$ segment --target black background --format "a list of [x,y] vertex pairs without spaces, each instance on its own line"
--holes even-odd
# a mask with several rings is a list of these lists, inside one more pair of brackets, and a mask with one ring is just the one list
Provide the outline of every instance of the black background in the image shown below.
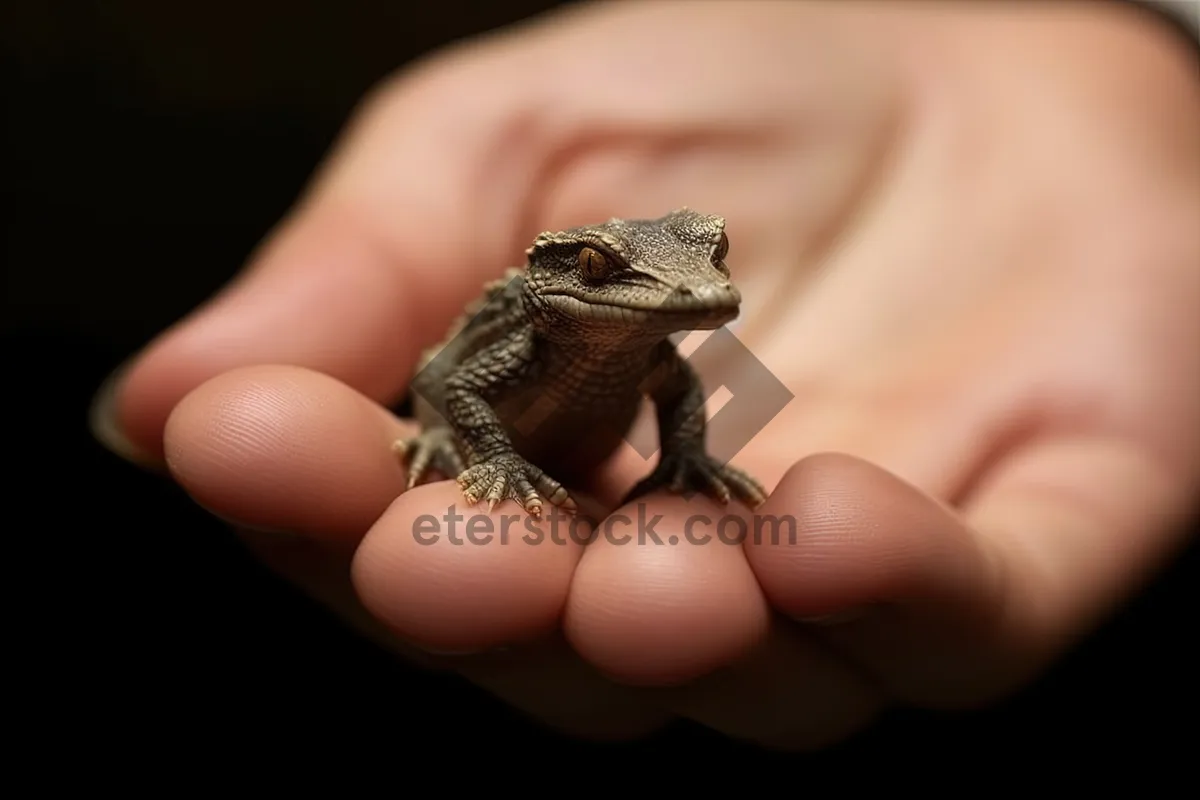
[[[174,488],[111,457],[87,436],[86,403],[108,371],[221,286],[290,204],[364,92],[392,69],[441,44],[535,13],[551,3],[249,2],[240,3],[24,3],[5,10],[5,275],[4,360],[10,464],[7,573],[17,593],[10,613],[22,635],[8,657],[30,681],[14,688],[14,707],[29,712],[24,742],[73,763],[114,750],[157,766],[198,758],[211,773],[282,748],[290,768],[336,752],[388,752],[386,760],[361,759],[406,776],[436,757],[488,751],[508,760],[499,784],[530,780],[538,765],[612,775],[651,759],[673,777],[701,757],[707,772],[775,762],[862,773],[879,757],[903,756],[918,780],[965,766],[973,786],[1022,771],[1033,759],[1081,766],[1091,773],[1121,766],[1145,767],[1147,779],[1190,766],[1196,752],[1195,713],[1198,554],[1195,546],[1166,576],[1026,693],[996,709],[955,719],[905,713],[833,752],[812,757],[765,755],[688,726],[648,742],[602,748],[562,739],[528,723],[481,692],[450,677],[411,671],[357,638],[247,558],[225,530]],[[130,762],[101,759],[112,770]]]

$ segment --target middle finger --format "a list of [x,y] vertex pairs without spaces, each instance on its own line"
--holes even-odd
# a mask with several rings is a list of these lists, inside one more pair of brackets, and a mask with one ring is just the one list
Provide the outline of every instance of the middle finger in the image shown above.
[[749,512],[698,497],[690,498],[659,494],[647,497],[614,513],[600,527],[576,569],[564,623],[567,638],[588,662],[615,680],[644,688],[648,697],[687,717],[732,736],[796,748],[817,747],[841,738],[865,724],[880,706],[877,692],[833,654],[792,625],[774,619],[741,544],[754,528]]

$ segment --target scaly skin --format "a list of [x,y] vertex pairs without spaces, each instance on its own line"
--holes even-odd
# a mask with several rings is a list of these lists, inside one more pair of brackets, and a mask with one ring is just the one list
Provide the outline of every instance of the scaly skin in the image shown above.
[[425,353],[412,382],[414,412],[423,432],[395,445],[409,465],[409,488],[425,481],[432,470],[456,479],[469,505],[486,499],[490,508],[510,498],[535,517],[541,516],[545,501],[570,510],[577,505],[559,480],[591,470],[614,452],[631,428],[644,395],[656,405],[661,447],[658,467],[626,496],[625,503],[662,488],[678,493],[696,489],[725,504],[735,498],[755,508],[765,500],[763,488],[750,476],[709,456],[705,446],[704,393],[700,381],[667,337],[676,332],[717,328],[737,317],[741,299],[724,262],[729,247],[722,218],[683,208],[654,220],[619,220],[540,235],[527,252],[528,266],[487,285],[481,298],[458,319],[443,342]]

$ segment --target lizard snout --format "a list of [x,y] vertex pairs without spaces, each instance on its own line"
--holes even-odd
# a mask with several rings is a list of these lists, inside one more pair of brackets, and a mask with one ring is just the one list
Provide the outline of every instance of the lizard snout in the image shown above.
[[707,308],[716,309],[740,305],[741,300],[740,293],[729,281],[680,285],[675,292],[681,303],[697,308]]

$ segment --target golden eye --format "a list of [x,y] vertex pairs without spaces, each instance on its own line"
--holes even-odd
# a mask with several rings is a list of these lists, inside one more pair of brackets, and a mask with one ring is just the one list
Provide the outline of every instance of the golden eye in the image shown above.
[[579,253],[578,258],[579,267],[586,278],[594,280],[602,278],[608,273],[609,265],[605,256],[595,249],[585,246]]
[[723,231],[713,254],[713,262],[719,262],[724,261],[728,253],[729,247],[729,241],[727,236]]

